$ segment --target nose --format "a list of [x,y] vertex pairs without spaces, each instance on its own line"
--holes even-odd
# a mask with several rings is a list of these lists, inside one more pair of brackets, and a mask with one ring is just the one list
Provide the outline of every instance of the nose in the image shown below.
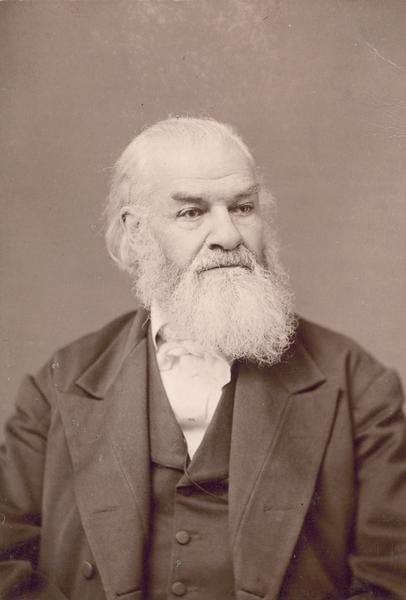
[[242,237],[238,229],[232,219],[231,215],[226,207],[218,207],[218,210],[213,211],[211,222],[211,228],[206,240],[207,246],[211,249],[215,249],[232,250],[238,247],[242,241]]

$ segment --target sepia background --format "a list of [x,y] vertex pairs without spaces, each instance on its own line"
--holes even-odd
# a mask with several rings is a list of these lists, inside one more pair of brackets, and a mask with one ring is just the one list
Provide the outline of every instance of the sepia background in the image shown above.
[[356,338],[386,365],[394,366],[406,380],[406,2],[402,0],[126,0],[95,1],[39,0],[0,2],[1,254],[0,314],[2,397],[0,407],[0,428],[10,411],[19,382],[25,372],[35,372],[56,348],[97,327],[134,305],[126,278],[115,269],[105,254],[100,219],[113,163],[126,144],[143,127],[171,114],[209,115],[237,126],[248,142],[279,204],[277,220],[281,234],[283,259],[290,272],[300,314]]

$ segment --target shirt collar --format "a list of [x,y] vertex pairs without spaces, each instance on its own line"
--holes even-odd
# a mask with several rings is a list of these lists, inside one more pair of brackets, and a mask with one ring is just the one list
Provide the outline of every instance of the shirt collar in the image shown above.
[[[150,313],[151,333],[153,345],[156,353],[158,351],[158,347],[160,343],[160,334],[163,328],[168,324],[168,320],[167,316],[165,312],[154,299],[151,303]],[[230,367],[232,361],[231,361],[226,357],[223,354],[217,353],[217,355],[227,362]],[[162,337],[161,340],[162,343]]]

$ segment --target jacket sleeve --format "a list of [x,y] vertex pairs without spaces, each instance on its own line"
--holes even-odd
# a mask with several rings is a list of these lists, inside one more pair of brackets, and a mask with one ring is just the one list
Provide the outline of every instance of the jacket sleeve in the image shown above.
[[[5,436],[5,446],[0,447],[0,599],[5,600],[28,598],[32,600],[47,598],[51,600],[63,600],[65,596],[45,580],[47,579],[37,571],[41,529],[41,512],[43,479],[48,429],[50,422],[50,405],[39,384],[31,377],[27,377],[21,385],[14,414],[6,425]],[[50,380],[43,370],[43,378]]]
[[384,370],[377,374],[353,402],[354,447],[356,460],[355,487],[357,491],[355,516],[352,546],[349,555],[349,563],[354,577],[352,598],[385,598],[406,599],[406,433],[405,420],[402,408],[403,396],[399,380],[393,371]]

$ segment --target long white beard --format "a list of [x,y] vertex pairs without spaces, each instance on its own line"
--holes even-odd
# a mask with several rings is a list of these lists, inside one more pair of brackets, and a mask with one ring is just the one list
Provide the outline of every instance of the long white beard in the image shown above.
[[260,265],[253,253],[243,246],[231,251],[203,249],[186,269],[182,270],[168,263],[156,241],[147,233],[135,253],[137,257],[135,291],[138,297],[147,308],[154,299],[167,316],[171,331],[178,337],[195,340],[205,351],[222,353],[231,360],[244,359],[267,365],[277,363],[290,343],[295,329],[295,321],[292,305],[292,296],[286,284],[286,275],[278,264],[272,242],[268,239],[265,252],[267,266]]

